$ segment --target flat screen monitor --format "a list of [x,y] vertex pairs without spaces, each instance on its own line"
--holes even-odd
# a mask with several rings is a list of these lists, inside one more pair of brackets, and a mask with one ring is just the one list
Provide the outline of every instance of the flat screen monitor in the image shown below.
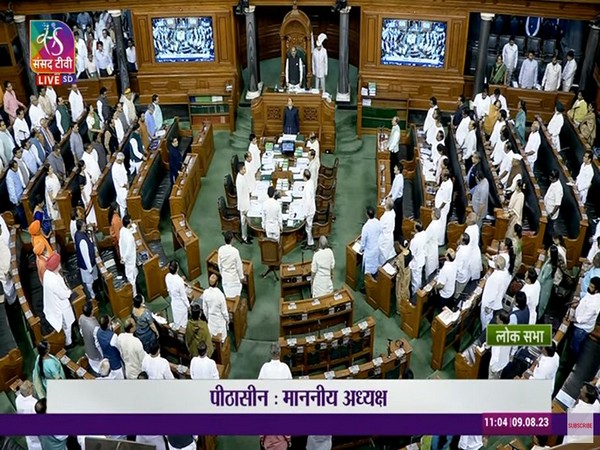
[[282,144],[282,154],[293,154],[295,151],[295,142],[291,141],[283,141]]
[[212,17],[207,17],[152,18],[152,27],[155,56],[155,61],[159,63],[180,62],[215,62],[215,49]]
[[382,24],[381,47],[381,64],[388,65],[439,68],[443,68],[445,63],[445,49],[447,26],[447,22],[441,22],[399,19],[383,19]]

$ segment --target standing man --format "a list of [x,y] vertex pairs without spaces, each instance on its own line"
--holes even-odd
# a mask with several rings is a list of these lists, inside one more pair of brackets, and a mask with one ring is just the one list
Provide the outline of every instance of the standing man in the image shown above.
[[286,84],[288,89],[299,89],[302,87],[304,70],[304,63],[295,46],[293,46],[287,56],[286,61],[285,74]]
[[119,233],[119,252],[121,256],[121,262],[125,267],[125,273],[127,280],[132,286],[133,296],[137,295],[136,281],[138,273],[137,264],[137,253],[135,239],[133,232],[133,225],[130,217],[127,213],[122,220],[122,227]]
[[46,271],[43,278],[43,292],[44,306],[43,311],[46,319],[56,332],[64,331],[65,337],[65,345],[68,347],[72,345],[72,332],[71,328],[75,320],[75,318],[71,304],[70,299],[72,292],[67,286],[63,278],[60,274],[61,261],[59,253],[55,252],[48,259],[46,265]]
[[34,95],[30,97],[29,117],[31,122],[31,128],[40,128],[42,119],[47,117],[45,112],[44,112],[39,104],[39,100],[37,96]]
[[180,150],[178,137],[173,137],[168,147],[169,153],[169,168],[170,174],[171,184],[175,184],[175,182],[178,176],[182,166],[183,160]]
[[436,208],[440,209],[440,219],[443,225],[442,228],[446,230],[447,221],[450,210],[453,192],[453,186],[452,181],[450,178],[448,170],[444,170],[442,174],[442,182],[437,191],[435,197],[434,204]]
[[402,235],[403,209],[403,197],[404,181],[402,173],[403,167],[401,163],[397,163],[399,164],[393,168],[394,175],[391,190],[386,199],[391,199],[393,202],[393,207],[395,214],[394,241],[398,241]]
[[[165,380],[170,380],[174,379],[174,376],[170,369],[169,362],[164,358],[160,356],[160,345],[158,341],[152,343],[150,349],[150,353],[145,356],[142,365],[142,370],[148,374],[148,379]],[[139,443],[144,441],[138,440]],[[160,448],[160,445],[155,447]],[[165,442],[161,440],[160,442]]]
[[534,53],[530,51],[527,59],[523,61],[520,72],[519,77],[519,88],[530,89],[534,88],[537,83],[538,75],[538,63],[534,57]]
[[323,46],[323,41],[327,39],[326,34],[320,33],[316,41],[316,46],[313,50],[312,57],[312,67],[313,75],[315,78],[315,88],[323,92],[326,92],[326,79],[328,72],[328,57],[327,50]]
[[538,152],[541,142],[541,137],[539,131],[539,122],[533,120],[531,127],[531,131],[528,137],[526,145],[524,149],[524,153],[527,160],[532,170],[534,169],[534,165],[537,160]]
[[203,309],[208,320],[208,327],[212,336],[220,335],[221,342],[225,342],[228,335],[229,319],[229,314],[225,296],[221,290],[217,287],[218,277],[213,273],[209,278],[209,287],[203,293],[202,297],[203,305]]
[[[464,233],[461,237],[457,248],[455,261],[456,269],[456,285],[454,294],[454,298],[458,301],[467,284],[471,279],[471,269],[470,265],[472,258],[472,249],[470,245],[470,234]],[[476,251],[479,251],[478,246]]]
[[284,114],[283,129],[284,134],[297,135],[299,132],[299,115],[298,108],[294,107],[292,99],[288,98],[287,102],[287,106],[284,110]]
[[553,56],[551,63],[546,65],[545,72],[541,84],[544,91],[558,91],[561,81],[562,68],[558,61],[556,56]]
[[83,306],[82,313],[78,320],[80,332],[83,338],[85,351],[85,356],[87,357],[90,368],[96,373],[99,373],[100,367],[100,363],[102,359],[102,355],[95,344],[95,336],[100,326],[97,320],[93,315],[93,306],[92,302],[86,302]]
[[249,136],[249,142],[248,151],[252,156],[252,161],[256,168],[255,173],[260,169],[261,163],[261,154],[260,150],[258,146],[258,140],[255,134],[251,133]]
[[232,298],[240,295],[242,290],[242,283],[245,277],[243,270],[243,264],[238,249],[232,246],[233,234],[230,230],[224,233],[225,244],[218,249],[218,256],[217,254],[219,272],[222,280],[223,290],[227,298]]
[[248,220],[247,215],[250,205],[250,195],[251,197],[250,187],[246,175],[246,165],[241,161],[238,165],[238,173],[236,177],[237,204],[237,208],[240,213],[242,243],[249,245],[252,243],[252,239],[248,235]]
[[13,149],[17,146],[12,136],[8,130],[6,122],[0,119],[0,159],[2,159],[6,167],[13,156]]
[[[190,379],[220,379],[215,361],[211,359],[207,356],[207,342],[201,341],[198,346],[198,356],[193,357],[190,363]],[[172,448],[171,444],[169,447]]]
[[77,84],[73,83],[71,87],[71,91],[69,95],[69,102],[71,110],[71,116],[72,122],[76,122],[81,116],[84,112],[84,103],[83,98],[81,93],[78,89]]
[[306,245],[303,246],[304,249],[314,249],[314,241],[312,233],[312,228],[314,216],[316,212],[315,190],[315,186],[311,179],[311,172],[306,168],[303,173],[304,185],[303,201],[306,224],[305,225],[305,229],[307,236]]
[[136,379],[141,371],[143,361],[146,354],[143,348],[143,345],[139,338],[134,335],[136,327],[134,318],[129,317],[125,322],[124,331],[118,335],[117,340],[118,345],[125,368],[126,376],[127,379]]
[[515,43],[515,39],[514,36],[510,36],[509,42],[504,45],[502,52],[502,58],[507,70],[506,83],[509,87],[511,84],[513,74],[516,69],[518,60],[518,55],[519,51],[518,47]]
[[573,83],[574,79],[577,69],[577,63],[574,58],[574,52],[571,50],[569,50],[566,55],[567,59],[564,68],[562,72],[562,90],[565,92],[569,92]]
[[140,126],[137,122],[133,123],[129,141],[130,149],[130,173],[133,175],[137,174],[139,171],[143,161],[147,160],[146,154],[139,131]]
[[275,188],[269,185],[267,193],[268,197],[266,201],[264,202],[262,212],[262,226],[265,231],[267,238],[273,239],[279,241],[281,232],[283,228],[283,223],[281,205],[275,198]]
[[96,103],[96,107],[100,122],[102,126],[110,121],[112,110],[110,106],[106,95],[107,89],[106,87],[102,86],[99,92],[99,96]]
[[278,343],[273,343],[271,346],[271,361],[264,363],[259,374],[258,379],[269,379],[273,380],[292,379],[292,375],[289,367],[280,361],[281,351],[280,347]]
[[152,103],[154,109],[152,113],[154,121],[155,128],[158,130],[162,129],[163,123],[163,117],[162,110],[159,104],[159,97],[157,94],[153,94],[152,96],[151,105]]
[[81,276],[83,282],[88,292],[89,298],[94,301],[95,297],[95,293],[93,289],[93,282],[98,279],[98,274],[95,255],[95,247],[90,239],[86,230],[86,225],[85,221],[81,219],[77,219],[76,223],[77,231],[75,234],[75,239],[77,263]]
[[317,158],[320,162],[320,145],[315,133],[311,132],[308,140],[306,143],[306,148],[314,150],[316,155],[316,160]]
[[315,192],[317,191],[319,178],[320,164],[320,160],[317,156],[315,150],[311,149],[308,153],[309,164],[308,168],[311,174],[311,180],[314,184]]
[[453,298],[456,286],[456,282],[457,266],[455,261],[456,255],[454,250],[450,248],[446,251],[445,260],[442,267],[436,277],[434,288],[438,296],[439,306],[444,307],[451,307],[453,304]]
[[481,298],[481,315],[480,319],[483,333],[492,320],[493,316],[503,309],[502,301],[511,280],[511,276],[506,267],[506,261],[503,256],[496,256],[494,259],[494,270],[487,280],[484,287]]
[[537,308],[539,303],[541,292],[541,285],[538,279],[538,275],[536,269],[532,267],[527,270],[525,281],[525,285],[522,287],[521,292],[525,293],[527,300],[527,304],[529,311],[529,324],[535,324],[537,321]]
[[[501,346],[495,345],[491,347],[491,356],[488,373],[488,379],[501,379],[502,373],[505,368],[509,364],[512,348],[511,346]],[[505,311],[501,311],[496,317],[495,324],[507,325],[509,322],[509,318]]]
[[367,221],[363,226],[361,232],[361,251],[363,254],[363,259],[362,264],[364,274],[368,273],[375,276],[379,267],[379,241],[381,233],[381,226],[379,222],[375,217],[375,209],[370,206],[366,208]]
[[[127,88],[124,93],[120,98],[120,102],[123,106],[123,110],[129,124],[133,124],[137,120],[137,116],[134,101],[135,97],[133,93],[130,88]],[[156,112],[156,106],[155,109]]]
[[146,128],[148,132],[149,139],[154,139],[156,132],[159,128],[157,127],[155,119],[154,114],[156,110],[156,107],[154,103],[150,103],[144,115],[144,121],[146,125]]
[[187,327],[188,317],[188,311],[190,304],[187,294],[184,279],[178,274],[179,264],[174,260],[169,263],[169,272],[165,277],[165,282],[169,297],[171,298],[171,306],[173,317],[173,330],[179,330]]
[[390,198],[384,198],[384,212],[379,220],[381,227],[381,233],[379,241],[380,255],[380,264],[382,265],[392,258],[396,256],[396,252],[394,246],[394,242],[398,240],[394,236],[394,232],[396,224],[396,214],[394,210],[394,201]]
[[23,107],[19,107],[16,112],[16,118],[13,124],[13,132],[15,137],[15,141],[22,146],[24,141],[30,137],[31,131],[27,122],[25,118],[25,110]]
[[23,228],[27,227],[27,223],[25,213],[22,202],[23,193],[27,185],[24,181],[23,176],[15,159],[12,159],[9,164],[8,169],[6,172],[6,183],[9,199],[13,206],[19,223]]
[[588,192],[591,185],[594,174],[593,171],[592,162],[593,156],[591,151],[585,151],[583,161],[579,173],[576,179],[576,185],[579,192],[580,197],[581,201],[584,205],[586,204]]
[[84,152],[82,136],[79,132],[79,124],[74,122],[72,129],[69,140],[71,151],[73,155],[75,163],[79,162],[82,158]]
[[115,161],[111,169],[111,174],[116,194],[116,200],[119,206],[121,216],[125,216],[127,209],[128,178],[124,163],[124,155],[122,152],[118,152],[116,156]]
[[560,181],[558,170],[552,169],[549,176],[550,185],[544,197],[544,203],[546,210],[548,220],[544,239],[544,243],[547,247],[552,244],[552,239],[554,235],[554,224],[558,218],[560,213],[560,208],[562,201],[564,192],[563,191],[563,187]]
[[414,234],[412,239],[410,242],[410,250],[413,257],[409,264],[411,271],[411,281],[412,293],[416,294],[417,290],[422,287],[423,275],[423,270],[426,264],[427,248],[427,234],[424,230],[421,221],[417,220],[414,226]]
[[15,122],[16,116],[16,112],[18,108],[25,108],[25,105],[17,99],[16,94],[10,81],[4,81],[4,87],[3,102],[4,110],[8,115],[10,119],[11,124]]
[[59,96],[57,100],[57,108],[55,114],[56,124],[60,134],[61,140],[69,130],[71,125],[71,121],[67,105],[64,100],[64,96]]
[[92,184],[96,185],[95,184],[100,177],[102,172],[99,165],[98,160],[98,154],[96,150],[92,144],[87,144],[87,145],[81,159],[85,164],[86,170],[90,177]]
[[564,118],[563,114],[564,110],[564,107],[560,101],[557,101],[555,108],[555,112],[547,126],[547,130],[550,135],[552,139],[552,143],[555,147],[558,152],[562,151],[561,150],[560,137],[560,133],[562,128],[564,124]]
[[571,351],[573,352],[574,360],[576,360],[580,353],[585,340],[595,327],[597,318],[600,311],[600,277],[595,277],[591,279],[587,291],[584,296],[578,303],[575,311],[574,322],[573,335],[570,346]]
[[423,127],[423,131],[427,136],[429,129],[435,125],[434,114],[439,111],[437,104],[437,97],[431,97],[429,103],[430,107],[428,110],[424,123]]
[[399,145],[401,132],[399,124],[399,117],[395,116],[392,120],[392,126],[390,134],[388,140],[387,145],[387,149],[390,153],[390,166],[392,171],[391,176],[392,182],[395,176],[394,170],[400,162],[399,155]]

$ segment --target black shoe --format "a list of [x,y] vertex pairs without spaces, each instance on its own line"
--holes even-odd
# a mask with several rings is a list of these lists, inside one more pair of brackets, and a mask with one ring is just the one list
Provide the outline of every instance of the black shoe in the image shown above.
[[249,245],[253,244],[251,243],[253,242],[248,239],[242,239],[241,242],[244,244]]

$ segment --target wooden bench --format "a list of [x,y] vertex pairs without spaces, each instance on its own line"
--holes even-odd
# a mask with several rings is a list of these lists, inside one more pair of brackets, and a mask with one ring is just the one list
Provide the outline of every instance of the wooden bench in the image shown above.
[[425,284],[422,288],[418,290],[416,295],[411,298],[402,298],[400,305],[401,328],[410,338],[418,338],[420,333],[420,328],[422,320],[425,315],[429,315],[433,310],[434,305],[429,301],[430,299],[429,293],[432,291],[433,287],[436,283],[435,279],[432,279],[429,283]]
[[392,301],[395,297],[395,288],[396,272],[394,267],[394,273],[390,273],[384,268],[387,264],[378,268],[377,278],[375,278],[370,274],[364,274],[365,291],[366,293],[365,299],[369,305],[375,309],[379,309],[388,317],[390,317],[392,313]]
[[321,335],[295,339],[278,338],[281,349],[281,360],[290,367],[293,375],[308,375],[314,372],[328,371],[340,366],[351,366],[361,359],[372,360],[373,354],[375,319],[369,316],[365,321],[334,333],[325,333]]
[[304,262],[296,263],[281,264],[279,269],[280,277],[280,297],[284,299],[292,295],[302,295],[303,289],[312,289],[311,271],[312,261],[309,260]]
[[383,354],[373,360],[360,365],[354,365],[348,368],[307,376],[302,376],[297,378],[304,379],[399,379],[410,366],[410,361],[412,352],[412,348],[406,339],[401,339],[399,345],[392,349],[387,355]]
[[202,127],[197,133],[194,129],[194,136],[193,141],[191,144],[191,153],[197,154],[199,158],[199,164],[201,176],[206,176],[215,152],[213,130],[213,126],[211,122],[206,121],[202,123]]
[[61,349],[55,356],[60,361],[63,366],[73,379],[94,380],[97,378],[89,373],[86,368],[74,361],[67,355],[65,350]]
[[489,374],[488,370],[491,353],[488,347],[480,347],[477,343],[473,343],[464,351],[456,354],[455,361],[455,373],[457,379],[488,379]]
[[[245,278],[244,282],[242,284],[243,289],[247,297],[249,309],[252,310],[256,300],[255,288],[254,271],[253,262],[249,260],[242,260],[243,270]],[[220,277],[218,265],[218,250],[213,250],[206,259],[206,263],[208,276],[214,274]]]
[[357,251],[360,247],[361,235],[349,242],[346,246],[346,254],[345,277],[345,284],[353,290],[357,289],[360,271],[362,271],[362,254]]
[[[33,212],[35,208],[35,202],[40,198],[46,201],[45,192],[45,180],[47,172],[47,164],[44,164],[30,179],[28,184],[23,193],[22,202],[25,213],[26,219],[30,225],[33,221]],[[51,206],[47,205],[47,209]]]
[[448,218],[447,233],[448,245],[453,248],[456,248],[456,242],[460,239],[466,228],[466,218],[468,203],[468,199],[467,192],[468,192],[464,162],[462,158],[462,151],[459,147],[456,141],[455,130],[450,125],[446,134],[445,142],[450,170],[454,177],[452,207]]
[[301,300],[294,302],[287,302],[282,299],[280,301],[280,336],[284,337],[320,331],[332,326],[342,324],[346,326],[351,326],[353,322],[353,307],[354,299],[348,288],[344,287],[342,289],[329,294],[312,299]]
[[57,195],[56,200],[59,211],[60,219],[60,238],[63,243],[66,242],[68,235],[70,238],[70,221],[72,209],[78,205],[81,199],[81,192],[79,182],[79,169],[74,169],[69,173]]
[[160,148],[161,158],[164,164],[168,169],[169,165],[169,145],[173,138],[177,137],[179,142],[179,149],[183,158],[192,149],[193,134],[193,130],[182,130],[179,124],[179,117],[175,116],[173,121],[166,131],[164,138],[161,143]]
[[184,249],[186,255],[188,272],[187,276],[190,281],[200,276],[201,272],[201,267],[200,244],[199,238],[193,230],[183,214],[172,216],[171,220],[174,248],[176,252],[180,248]]
[[110,224],[108,218],[108,212],[110,207],[116,200],[116,193],[113,182],[111,170],[115,160],[115,156],[113,155],[108,162],[93,188],[91,196],[91,201],[95,210],[98,230],[99,231],[106,235],[110,235]]
[[190,217],[196,202],[201,186],[202,177],[199,162],[199,155],[189,153],[185,158],[182,168],[182,172],[177,178],[172,188],[169,200],[170,210],[170,214],[174,216],[182,214],[188,217]]
[[109,301],[113,315],[122,320],[128,319],[131,315],[133,304],[133,290],[132,286],[125,277],[123,272],[120,271],[114,250],[104,250],[99,252],[97,248],[96,255],[96,262],[98,269],[100,282],[103,290]]
[[143,222],[143,231],[145,235],[154,240],[160,239],[159,224],[162,209],[171,192],[171,185],[169,177],[168,167],[163,163],[158,152],[153,152],[149,156],[145,164],[142,165],[129,190],[127,198],[127,204],[128,212],[132,219]]
[[168,295],[166,286],[165,277],[169,272],[169,266],[170,260],[165,253],[160,240],[155,240],[151,241],[146,239],[140,229],[141,226],[140,221],[136,221],[137,228],[134,233],[138,258],[142,261],[141,270],[143,272],[146,288],[147,300],[151,301],[160,296],[165,297]]

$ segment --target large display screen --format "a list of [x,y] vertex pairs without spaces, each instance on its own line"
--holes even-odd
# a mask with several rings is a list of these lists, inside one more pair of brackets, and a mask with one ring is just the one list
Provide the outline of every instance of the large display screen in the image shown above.
[[445,61],[445,48],[447,24],[443,22],[399,19],[383,19],[382,26],[381,51],[381,63],[386,65],[413,66],[443,68]]
[[180,18],[152,18],[155,58],[156,62],[210,62],[215,61],[215,50],[212,17],[184,17]]

